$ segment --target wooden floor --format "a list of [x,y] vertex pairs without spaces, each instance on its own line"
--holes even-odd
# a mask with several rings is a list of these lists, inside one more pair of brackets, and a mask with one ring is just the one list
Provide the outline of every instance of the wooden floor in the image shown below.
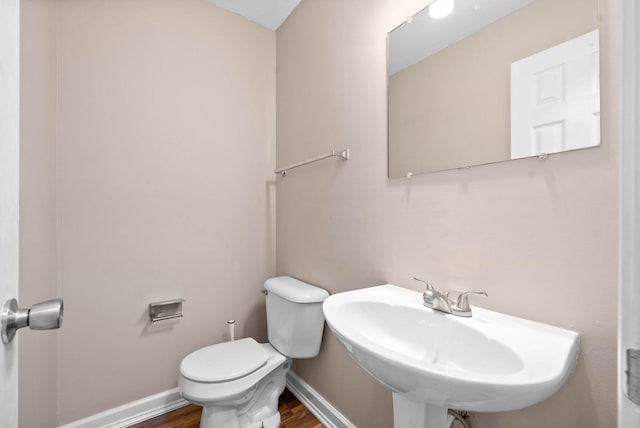
[[[298,400],[288,389],[285,389],[279,400],[279,410],[281,417],[281,423],[280,428],[322,428],[324,427]],[[132,426],[131,428],[198,428],[200,423],[201,407],[193,405],[189,405],[174,411]]]

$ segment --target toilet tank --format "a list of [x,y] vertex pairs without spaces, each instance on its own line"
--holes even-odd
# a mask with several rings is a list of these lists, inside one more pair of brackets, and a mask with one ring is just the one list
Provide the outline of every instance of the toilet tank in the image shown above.
[[324,326],[324,316],[322,310],[322,303],[329,295],[328,291],[288,276],[282,276],[268,279],[265,283],[268,337],[269,341],[280,353],[291,358],[311,358],[316,356],[319,352]]

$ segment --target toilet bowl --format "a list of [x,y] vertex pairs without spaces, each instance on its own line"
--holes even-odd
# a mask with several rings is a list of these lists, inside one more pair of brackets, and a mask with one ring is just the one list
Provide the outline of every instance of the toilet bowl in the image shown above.
[[195,351],[184,358],[180,366],[179,388],[184,399],[204,407],[201,419],[201,427],[256,427],[275,428],[279,426],[280,416],[277,409],[279,396],[284,389],[290,360],[281,354],[269,344],[260,344],[251,338],[214,345]]
[[250,338],[216,344],[194,351],[182,360],[179,371],[179,389],[184,399],[203,407],[200,428],[277,428],[280,424],[280,416],[278,412],[278,398],[285,388],[286,376],[291,364],[291,358],[310,358],[318,355],[324,323],[321,305],[329,294],[324,290],[290,277],[276,277],[265,282],[269,343],[261,344]]

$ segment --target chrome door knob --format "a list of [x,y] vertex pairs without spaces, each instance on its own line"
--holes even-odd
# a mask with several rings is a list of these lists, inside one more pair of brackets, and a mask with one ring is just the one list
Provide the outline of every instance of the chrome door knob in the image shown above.
[[55,299],[35,304],[29,309],[23,309],[19,308],[16,299],[9,299],[5,303],[0,319],[1,328],[0,335],[3,343],[7,343],[11,342],[18,329],[28,326],[33,330],[44,330],[61,328],[63,316],[63,299]]

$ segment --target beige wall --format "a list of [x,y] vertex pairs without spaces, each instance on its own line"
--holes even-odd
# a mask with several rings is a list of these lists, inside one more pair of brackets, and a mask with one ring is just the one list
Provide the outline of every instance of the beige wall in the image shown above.
[[597,4],[595,0],[538,0],[495,22],[474,34],[423,60],[391,76],[389,80],[389,138],[391,142],[389,153],[389,177],[406,177],[407,172],[420,173],[507,160],[511,158],[510,109],[510,66],[514,62],[596,29]]
[[[21,307],[28,307],[37,302],[57,297],[56,268],[56,164],[55,160],[56,124],[56,99],[57,33],[56,18],[57,2],[49,0],[21,0],[21,65],[20,172],[20,284],[19,303]],[[19,426],[24,427],[53,427],[56,423],[57,358],[57,331],[37,332],[26,329],[20,331],[19,376]]]
[[[617,1],[601,0],[602,146],[597,149],[554,155],[547,160],[527,159],[413,177],[412,181],[387,179],[386,72],[386,33],[419,8],[425,2],[381,0],[304,0],[277,33],[277,164],[282,165],[322,153],[333,147],[350,147],[352,156],[348,162],[326,161],[295,170],[284,179],[278,178],[277,211],[277,273],[291,275],[327,288],[332,293],[389,282],[419,291],[420,285],[409,279],[414,276],[425,277],[441,288],[464,288],[489,291],[489,299],[474,301],[481,306],[581,332],[581,353],[578,365],[567,385],[550,400],[528,409],[508,413],[475,415],[474,428],[541,427],[603,428],[616,427],[616,347],[618,139],[615,26]],[[392,425],[391,393],[355,365],[329,332],[318,359],[297,362],[294,370],[361,428],[385,428]]]
[[[58,42],[58,140],[57,144],[58,214],[58,289],[66,304],[65,323],[58,335],[58,423],[63,424],[176,386],[180,358],[200,347],[227,339],[227,319],[237,319],[237,333],[265,340],[262,284],[275,270],[274,214],[273,157],[275,137],[275,33],[219,8],[204,0],[140,0],[134,1],[60,0]],[[149,302],[184,297],[184,319],[151,327],[147,314]]]

